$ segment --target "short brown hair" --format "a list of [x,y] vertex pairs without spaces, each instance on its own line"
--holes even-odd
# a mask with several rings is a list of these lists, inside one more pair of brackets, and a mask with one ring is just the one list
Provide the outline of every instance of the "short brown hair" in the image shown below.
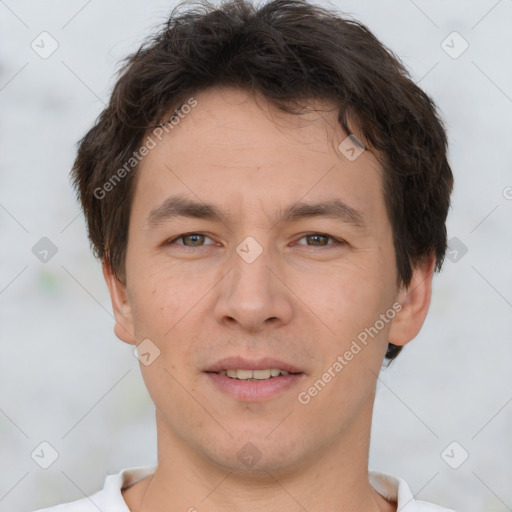
[[[200,91],[215,86],[228,85],[263,94],[274,106],[288,113],[301,113],[291,105],[310,98],[330,101],[338,110],[338,121],[347,134],[358,132],[370,149],[377,150],[384,173],[384,197],[392,228],[399,284],[408,285],[412,277],[412,268],[427,256],[435,255],[437,271],[441,269],[447,245],[445,221],[449,209],[453,178],[447,158],[447,141],[445,131],[432,100],[414,83],[398,58],[361,23],[303,0],[274,0],[257,7],[246,0],[230,0],[215,6],[205,0],[176,6],[162,29],[125,60],[107,106],[99,116],[95,124],[80,142],[71,175],[86,217],[89,236],[95,255],[109,264],[118,279],[124,283],[128,227],[137,163],[134,159],[148,130],[158,126],[164,116]],[[389,344],[386,357],[393,360],[402,348]]]

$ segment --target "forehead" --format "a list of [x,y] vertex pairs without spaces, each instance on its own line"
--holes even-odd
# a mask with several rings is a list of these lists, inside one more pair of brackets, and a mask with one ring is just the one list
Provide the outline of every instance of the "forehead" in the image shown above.
[[316,100],[306,104],[302,114],[295,115],[280,111],[273,107],[261,96],[253,96],[239,89],[223,87],[209,89],[193,96],[193,107],[182,110],[164,136],[142,161],[137,172],[137,183],[134,203],[143,203],[153,207],[171,194],[184,193],[199,199],[209,197],[208,202],[225,203],[231,201],[242,210],[243,205],[277,203],[281,208],[301,199],[320,200],[337,195],[370,214],[382,212],[383,200],[381,170],[376,158],[369,151],[365,151],[352,162],[337,148],[347,137],[337,122],[337,111],[332,104]]
[[[194,96],[195,106],[182,115],[173,129],[168,140],[171,146],[171,137],[177,143],[196,138],[196,149],[208,152],[209,156],[215,155],[219,161],[224,153],[231,160],[235,152],[239,153],[242,160],[250,151],[257,150],[258,155],[250,154],[253,159],[252,163],[266,162],[265,155],[270,153],[274,158],[293,146],[308,145],[312,150],[326,153],[328,149],[328,140],[335,138],[334,133],[339,130],[336,109],[333,105],[319,100],[309,100],[299,107],[301,111],[299,115],[292,114],[282,111],[270,103],[265,97],[258,93],[251,94],[247,91],[232,87],[223,86],[208,89]],[[262,146],[268,148],[267,152],[261,150]]]

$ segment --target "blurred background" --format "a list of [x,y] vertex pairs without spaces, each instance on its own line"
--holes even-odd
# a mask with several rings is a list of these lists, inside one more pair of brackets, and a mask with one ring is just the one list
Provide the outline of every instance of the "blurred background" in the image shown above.
[[[102,488],[105,477],[126,467],[156,463],[155,409],[146,391],[132,347],[114,337],[111,306],[98,261],[91,256],[83,220],[68,177],[78,142],[107,103],[119,61],[138,46],[168,15],[175,2],[156,0],[88,0],[48,1],[0,0],[0,512],[28,511],[89,496]],[[421,333],[380,376],[372,436],[370,468],[401,476],[408,482],[416,498],[466,512],[512,510],[512,156],[511,152],[512,118],[512,0],[397,0],[382,2],[363,0],[334,1],[329,4],[361,20],[404,61],[415,81],[430,94],[439,107],[449,134],[451,162],[456,181],[448,224],[450,248],[443,270],[435,279],[431,311]]]

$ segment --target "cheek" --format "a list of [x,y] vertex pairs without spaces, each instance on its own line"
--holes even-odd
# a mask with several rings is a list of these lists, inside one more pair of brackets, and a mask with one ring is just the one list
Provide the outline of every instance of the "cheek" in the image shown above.
[[168,269],[154,265],[152,270],[146,273],[140,272],[137,278],[136,294],[132,303],[135,331],[138,341],[148,338],[159,347],[161,355],[156,361],[166,367],[179,361],[177,372],[181,372],[186,364],[198,349],[194,341],[199,338],[198,332],[204,328],[205,313],[204,309],[208,303],[208,291],[212,290],[214,281],[202,272],[197,273],[176,269]]
[[393,296],[393,287],[389,278],[391,274],[388,269],[361,263],[360,265],[348,265],[334,269],[325,275],[318,275],[303,282],[301,297],[308,298],[304,302],[311,305],[312,310],[320,317],[325,316],[325,322],[336,332],[346,332],[349,326],[364,327],[369,321],[373,324],[380,314],[390,307]]
[[163,339],[182,314],[182,310],[186,305],[186,300],[183,296],[183,286],[173,280],[166,278],[160,273],[151,273],[147,274],[139,273],[133,287],[132,311],[134,319],[135,329],[139,336],[151,338],[158,340]]
[[364,389],[365,396],[372,392],[372,373],[377,374],[382,363],[387,342],[391,316],[387,316],[388,323],[381,320],[381,315],[390,311],[394,298],[392,281],[395,275],[390,269],[368,265],[352,266],[322,279],[321,284],[311,302],[312,308],[329,328],[324,337],[320,337],[316,342],[324,344],[323,366],[325,371],[337,361],[338,356],[342,356],[341,364],[344,368],[338,373],[333,369],[337,376],[333,385],[329,385],[330,390],[324,396],[342,402],[348,398],[342,393],[337,395],[338,386]]

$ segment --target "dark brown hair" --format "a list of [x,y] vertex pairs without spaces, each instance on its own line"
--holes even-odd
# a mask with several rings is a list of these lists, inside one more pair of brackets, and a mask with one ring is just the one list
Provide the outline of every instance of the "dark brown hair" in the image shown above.
[[[338,121],[346,133],[358,133],[370,150],[375,150],[383,169],[385,202],[392,226],[399,284],[410,285],[413,267],[426,256],[435,255],[437,271],[441,270],[446,248],[446,217],[449,209],[453,178],[447,158],[446,134],[433,102],[412,80],[398,58],[361,23],[303,0],[276,0],[257,6],[245,0],[231,0],[215,6],[205,1],[177,5],[162,29],[125,60],[107,106],[99,116],[95,124],[80,142],[71,175],[86,217],[90,241],[96,256],[107,261],[117,278],[125,282],[125,258],[129,218],[139,151],[149,129],[158,125],[166,115],[193,95],[212,86],[228,85],[263,94],[274,106],[288,113],[301,113],[292,107],[301,100],[314,99],[327,100],[338,109]],[[402,348],[389,344],[386,357],[392,360]]]

